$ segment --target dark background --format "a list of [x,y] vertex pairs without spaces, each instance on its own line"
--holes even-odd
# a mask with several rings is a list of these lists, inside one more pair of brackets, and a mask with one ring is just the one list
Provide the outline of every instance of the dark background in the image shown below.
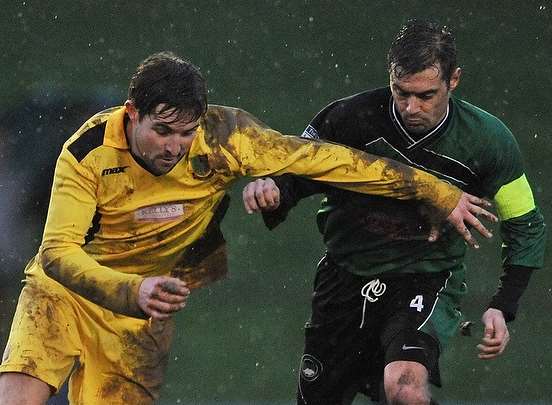
[[[551,159],[552,4],[549,0],[519,2],[441,1],[223,1],[150,1],[3,1],[0,17],[0,288],[0,347],[5,345],[25,263],[34,254],[40,242],[54,162],[62,142],[93,112],[125,101],[127,82],[136,65],[150,53],[170,49],[199,65],[209,82],[210,102],[242,107],[283,133],[299,134],[315,113],[333,99],[387,84],[385,54],[395,32],[410,17],[430,17],[450,25],[456,32],[463,75],[457,94],[503,119],[516,135],[526,159],[526,171],[536,198],[547,219],[552,218]],[[323,249],[313,221],[317,198],[303,202],[284,225],[272,232],[266,231],[258,217],[245,215],[240,203],[241,183],[233,190],[233,203],[223,225],[230,248],[231,275],[227,280],[193,294],[186,310],[178,315],[179,326],[162,403],[293,403],[297,368],[302,346],[302,326],[309,314],[309,298],[315,265]],[[552,280],[550,262],[535,275],[516,322],[510,325],[512,340],[504,357],[487,363],[477,359],[475,346],[481,334],[479,318],[498,281],[500,240],[482,241],[482,249],[468,253],[470,293],[463,309],[467,318],[476,322],[474,337],[458,337],[441,361],[445,387],[436,394],[452,403],[507,403],[552,402],[552,356],[550,352],[552,324]]]

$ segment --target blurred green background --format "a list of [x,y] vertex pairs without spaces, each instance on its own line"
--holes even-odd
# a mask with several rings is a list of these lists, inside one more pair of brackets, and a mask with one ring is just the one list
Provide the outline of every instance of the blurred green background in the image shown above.
[[[283,133],[299,134],[315,113],[332,100],[387,83],[385,55],[395,32],[410,17],[429,17],[450,25],[456,32],[463,75],[457,94],[503,119],[516,135],[526,159],[526,169],[537,201],[549,221],[552,216],[551,147],[552,117],[550,110],[552,86],[552,3],[548,0],[523,2],[505,1],[287,1],[242,0],[238,1],[3,1],[0,22],[1,51],[0,90],[0,347],[5,345],[25,263],[36,251],[41,235],[54,161],[63,141],[94,111],[125,101],[128,80],[138,62],[154,51],[172,50],[199,65],[209,82],[210,102],[242,107]],[[309,314],[309,300],[315,265],[323,250],[314,222],[317,197],[303,202],[284,225],[272,232],[266,231],[259,217],[246,215],[240,205],[241,183],[232,191],[233,203],[223,225],[230,249],[231,274],[227,280],[193,294],[185,311],[178,315],[178,329],[163,396],[163,404],[243,403],[260,404],[291,404],[294,400],[297,368],[303,340],[302,327]],[[463,307],[467,318],[476,322],[474,337],[458,337],[442,359],[443,388],[435,395],[451,403],[552,403],[552,358],[550,351],[552,324],[552,276],[549,262],[533,279],[516,322],[509,327],[513,336],[506,355],[490,363],[477,360],[475,346],[480,336],[479,318],[498,282],[500,240],[496,239],[471,252],[468,259],[471,292]]]

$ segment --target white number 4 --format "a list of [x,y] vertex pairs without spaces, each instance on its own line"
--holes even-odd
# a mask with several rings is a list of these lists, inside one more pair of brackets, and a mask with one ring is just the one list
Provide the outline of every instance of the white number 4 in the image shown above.
[[423,303],[423,296],[421,295],[417,295],[411,300],[410,305],[410,307],[415,308],[416,308],[418,312],[421,312],[424,306]]

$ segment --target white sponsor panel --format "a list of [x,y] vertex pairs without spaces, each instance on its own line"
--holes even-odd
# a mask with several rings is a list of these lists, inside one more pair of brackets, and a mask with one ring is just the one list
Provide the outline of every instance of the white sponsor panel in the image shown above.
[[184,214],[184,209],[183,204],[162,204],[158,205],[155,205],[142,208],[135,211],[135,219],[138,221],[169,221],[174,220],[180,217]]

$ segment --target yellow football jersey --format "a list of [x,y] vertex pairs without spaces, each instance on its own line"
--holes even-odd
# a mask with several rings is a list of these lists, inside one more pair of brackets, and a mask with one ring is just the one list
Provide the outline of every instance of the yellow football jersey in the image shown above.
[[[160,275],[177,274],[185,279],[191,288],[196,288],[220,277],[225,271],[224,260],[215,260],[203,266],[200,260],[191,260],[193,244],[204,234],[227,190],[236,179],[245,176],[264,176],[291,173],[307,177],[353,191],[404,199],[414,198],[425,201],[439,209],[443,219],[451,212],[459,200],[461,191],[440,181],[431,175],[395,162],[337,145],[283,135],[267,127],[245,111],[228,107],[211,105],[202,119],[189,151],[169,173],[157,176],[144,169],[131,155],[125,133],[125,107],[117,107],[102,112],[89,119],[64,145],[57,163],[48,215],[41,246],[35,263],[28,272],[42,277],[42,271],[76,293],[115,312],[133,316],[144,316],[136,304],[137,292],[143,277]],[[224,256],[223,248],[219,246],[212,253]]]

